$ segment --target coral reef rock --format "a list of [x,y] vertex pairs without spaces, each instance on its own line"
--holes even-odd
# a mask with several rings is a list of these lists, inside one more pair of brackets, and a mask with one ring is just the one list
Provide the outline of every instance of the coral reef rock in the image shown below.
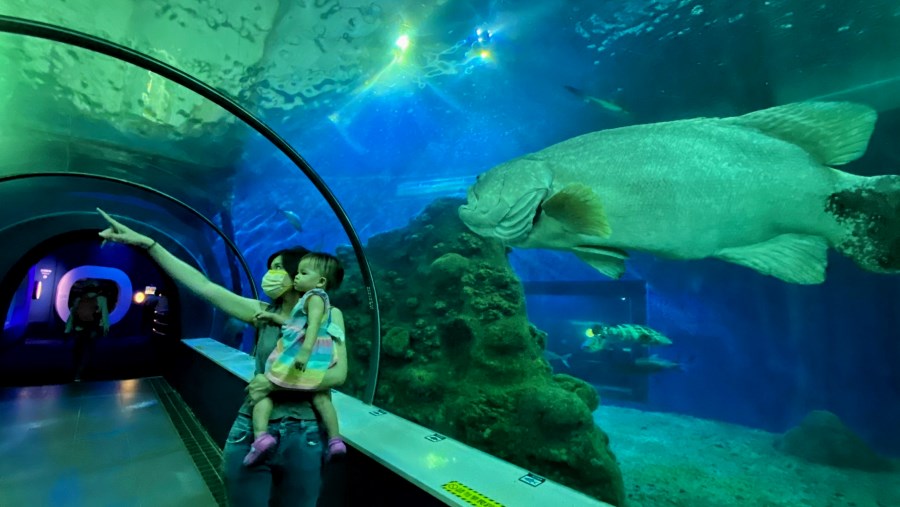
[[[379,380],[375,403],[399,415],[616,506],[625,505],[623,480],[605,433],[594,423],[591,413],[599,405],[599,397],[591,385],[569,375],[554,375],[543,357],[544,336],[528,322],[522,285],[509,265],[503,244],[476,236],[465,228],[456,214],[461,199],[437,199],[404,228],[377,235],[367,244],[367,255],[375,277],[381,311],[383,341]],[[365,305],[362,283],[352,251],[345,248],[338,251],[348,269],[345,289],[334,294],[334,303],[345,311],[351,374],[345,390],[360,393],[367,381],[372,318]]]

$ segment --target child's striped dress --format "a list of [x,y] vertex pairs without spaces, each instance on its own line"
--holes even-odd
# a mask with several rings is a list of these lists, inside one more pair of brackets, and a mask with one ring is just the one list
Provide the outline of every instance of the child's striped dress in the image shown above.
[[[323,380],[326,371],[335,364],[334,349],[334,339],[341,343],[344,339],[344,332],[332,322],[330,303],[326,292],[320,289],[314,289],[307,292],[292,310],[290,319],[282,328],[281,336],[278,340],[275,348],[267,360],[265,375],[271,382],[283,388],[302,390],[318,390]],[[295,367],[295,360],[306,337],[307,321],[305,306],[307,299],[315,294],[324,300],[326,320],[320,327],[311,355],[304,371]]]

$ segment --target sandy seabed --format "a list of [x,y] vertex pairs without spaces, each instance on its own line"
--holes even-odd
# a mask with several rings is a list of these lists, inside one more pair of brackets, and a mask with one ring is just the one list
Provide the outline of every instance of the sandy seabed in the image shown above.
[[779,435],[741,426],[675,414],[657,413],[617,407],[600,407],[594,414],[595,421],[609,434],[612,449],[620,463],[630,507],[722,507],[726,506],[783,507],[900,507],[900,462],[893,472],[877,473],[835,468],[811,463],[779,452],[772,444]]

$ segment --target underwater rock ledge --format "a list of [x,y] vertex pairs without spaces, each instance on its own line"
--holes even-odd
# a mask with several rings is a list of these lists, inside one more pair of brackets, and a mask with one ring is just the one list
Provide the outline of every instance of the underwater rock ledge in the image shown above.
[[865,441],[854,433],[833,413],[822,409],[809,412],[799,425],[789,430],[774,442],[775,448],[789,455],[799,457],[810,462],[838,468],[856,469],[872,472],[886,472],[894,470],[894,465],[889,459],[878,455]]
[[[554,374],[542,355],[546,336],[527,321],[523,288],[508,262],[505,247],[497,241],[484,239],[468,231],[456,215],[460,199],[440,199],[430,205],[404,228],[377,235],[367,244],[367,255],[375,276],[381,311],[383,341],[379,383],[374,403],[403,417],[618,507],[625,504],[623,480],[605,433],[595,423],[592,416],[600,401],[594,388],[578,378]],[[371,324],[360,277],[352,250],[342,249],[338,252],[348,269],[344,289],[333,296],[336,306],[344,308],[351,370],[345,390],[352,393],[361,393],[366,381],[370,341],[368,334]]]

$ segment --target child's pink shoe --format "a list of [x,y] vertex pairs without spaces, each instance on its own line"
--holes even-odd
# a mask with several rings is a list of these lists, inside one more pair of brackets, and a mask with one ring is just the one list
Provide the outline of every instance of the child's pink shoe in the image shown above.
[[328,447],[327,460],[329,460],[333,457],[337,455],[341,455],[346,454],[347,451],[346,446],[341,437],[335,437],[328,440]]
[[254,441],[251,445],[251,449],[245,457],[242,463],[246,466],[253,466],[265,453],[276,445],[277,441],[275,437],[269,433],[265,433],[256,437]]

